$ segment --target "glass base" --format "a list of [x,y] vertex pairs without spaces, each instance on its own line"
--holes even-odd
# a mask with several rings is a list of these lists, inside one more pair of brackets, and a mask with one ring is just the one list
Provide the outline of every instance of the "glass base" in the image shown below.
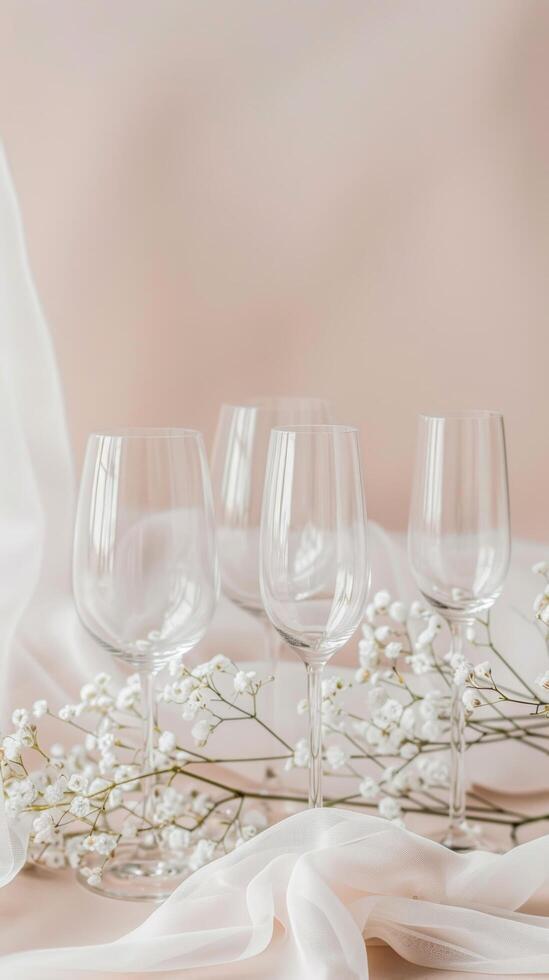
[[123,848],[118,848],[116,858],[107,865],[98,884],[90,884],[89,879],[83,871],[88,870],[98,865],[97,855],[89,855],[83,862],[77,873],[77,881],[95,894],[122,900],[161,902],[171,894],[179,884],[189,876],[190,871],[183,857],[170,855],[155,848],[148,850],[129,847],[125,852]]
[[465,823],[446,828],[443,834],[433,838],[449,849],[457,853],[463,853],[475,851],[486,851],[494,853],[498,853],[502,851],[501,847],[489,838],[485,837],[478,827],[471,826],[470,824]]

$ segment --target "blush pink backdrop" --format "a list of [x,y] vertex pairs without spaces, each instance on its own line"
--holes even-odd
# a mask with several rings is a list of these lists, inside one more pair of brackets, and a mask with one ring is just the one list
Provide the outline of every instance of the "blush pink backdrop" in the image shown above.
[[317,2],[234,0],[228,3],[181,0],[0,0],[0,128],[22,205],[34,275],[53,333],[65,388],[70,426],[79,456],[88,430],[111,424],[184,424],[202,427],[211,440],[219,402],[265,393],[312,394],[331,397],[341,418],[361,425],[370,513],[389,528],[405,526],[417,410],[465,407],[501,407],[508,421],[514,533],[546,539],[549,456],[547,449],[549,337],[549,130],[547,123],[549,5],[543,0],[321,0]]

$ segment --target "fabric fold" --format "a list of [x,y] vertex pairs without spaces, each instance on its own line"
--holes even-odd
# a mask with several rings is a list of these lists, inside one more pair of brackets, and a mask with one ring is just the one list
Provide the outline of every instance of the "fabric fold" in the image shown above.
[[[276,824],[235,851],[196,872],[139,927],[109,944],[19,953],[0,959],[0,975],[11,978],[39,976],[44,980],[78,976],[79,970],[102,974],[182,972],[208,968],[208,976],[222,978],[227,965],[255,958],[258,975],[290,978],[368,978],[368,940],[382,940],[408,961],[423,967],[498,975],[549,973],[549,918],[520,913],[520,906],[549,885],[549,837],[540,838],[503,855],[483,853],[457,855],[438,844],[373,817],[333,808],[301,812]],[[277,972],[263,971],[263,961],[268,950],[273,954]]]

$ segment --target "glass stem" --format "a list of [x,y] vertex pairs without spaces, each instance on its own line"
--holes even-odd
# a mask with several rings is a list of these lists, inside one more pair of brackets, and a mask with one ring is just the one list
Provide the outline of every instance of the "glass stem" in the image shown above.
[[[450,713],[450,739],[451,761],[449,805],[449,823],[448,832],[450,837],[463,833],[463,824],[466,819],[465,753],[465,717],[463,700],[464,684],[453,684],[452,689]],[[450,622],[450,628],[452,640],[451,647],[452,656],[462,654],[464,642],[464,635],[467,624],[462,622]]]
[[142,670],[140,673],[140,680],[142,696],[143,728],[143,763],[144,771],[149,772],[154,770],[154,734],[156,721],[155,686],[155,673],[150,670]]
[[307,671],[308,700],[309,714],[309,750],[310,754],[309,771],[309,808],[322,807],[322,676],[325,664],[314,664],[310,663],[306,665]]
[[268,619],[263,618],[264,631],[265,635],[265,644],[269,673],[276,677],[276,673],[278,665],[281,641],[280,635]]

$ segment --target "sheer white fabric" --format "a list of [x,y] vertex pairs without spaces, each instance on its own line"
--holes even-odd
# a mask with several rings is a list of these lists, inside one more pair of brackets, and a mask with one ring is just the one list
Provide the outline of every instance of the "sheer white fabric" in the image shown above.
[[[222,977],[227,964],[257,959],[257,974],[264,977],[368,977],[365,939],[382,939],[414,964],[497,974],[549,973],[549,919],[520,915],[516,910],[549,882],[549,838],[542,838],[501,857],[482,855],[456,857],[435,844],[374,818],[335,809],[291,816],[234,853],[195,874],[139,928],[110,945],[28,952],[0,958],[1,977],[70,977],[93,970],[93,974],[208,969],[207,976]],[[74,482],[60,386],[48,331],[29,272],[18,209],[4,156],[0,153],[0,331],[2,350],[0,385],[0,563],[2,594],[0,601],[0,682],[3,731],[9,730],[10,709],[44,696],[58,705],[73,698],[81,683],[99,670],[117,671],[110,658],[91,641],[77,622],[69,589]],[[387,586],[406,598],[412,593],[402,542],[373,526],[371,538],[374,587]],[[252,657],[257,653],[258,627],[223,606],[202,651]],[[23,865],[29,821],[9,825],[0,796],[0,886],[8,883]],[[525,766],[521,747],[515,746],[489,768],[494,785],[528,788],[544,778],[539,765],[534,773]],[[545,553],[540,546],[524,544],[509,583],[514,605],[528,609],[535,581],[522,569]],[[543,644],[518,643],[526,626],[511,606],[502,616],[502,632],[517,639],[517,649],[532,649],[521,665],[528,674],[544,667]],[[286,689],[285,707],[295,725],[294,701]]]
[[[102,971],[115,974],[207,970],[207,976],[221,979],[229,965],[256,957],[257,977],[333,979],[368,978],[366,939],[382,939],[408,961],[425,967],[495,975],[542,974],[549,972],[549,918],[521,914],[517,909],[529,898],[536,895],[549,878],[549,837],[541,838],[504,855],[474,854],[457,856],[437,844],[397,828],[378,818],[328,809],[302,813],[286,819],[212,865],[197,872],[137,929],[113,943],[80,948],[33,951],[0,959],[0,971],[11,978],[39,975],[44,980],[77,976],[82,969],[100,977]],[[271,945],[270,956],[265,966],[262,957]]]

